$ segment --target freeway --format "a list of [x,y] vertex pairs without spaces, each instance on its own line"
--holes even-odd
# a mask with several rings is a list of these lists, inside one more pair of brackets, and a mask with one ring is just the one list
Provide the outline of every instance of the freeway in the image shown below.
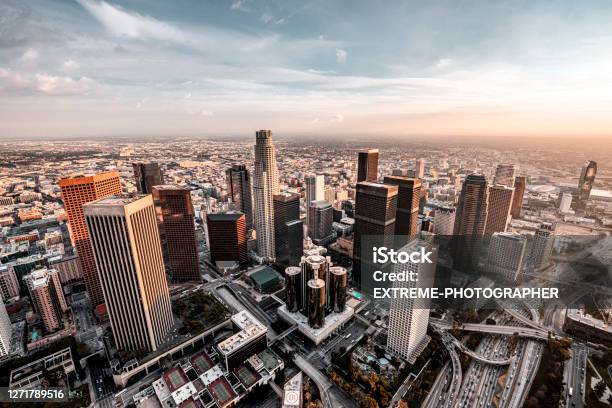
[[[586,370],[588,350],[585,345],[578,343],[573,343],[571,347],[571,358],[565,362],[564,376],[564,380],[566,384],[566,407],[574,407],[581,408],[585,406],[584,397],[586,374]],[[570,387],[572,390],[572,395],[569,395]]]
[[445,408],[449,408],[453,407],[460,390],[463,379],[461,366],[458,354],[456,352],[451,339],[450,340],[451,335],[433,327],[438,331],[445,346],[446,347],[451,358],[452,366],[452,379],[448,397],[444,406]]
[[513,326],[466,323],[461,324],[455,323],[451,323],[438,319],[430,319],[433,325],[447,329],[455,329],[467,331],[476,331],[490,334],[513,335],[516,333],[519,337],[529,338],[539,340],[548,340],[548,332],[537,329]]
[[334,408],[338,407],[349,408],[356,408],[356,402],[351,399],[340,391],[329,379],[308,361],[308,360],[295,352],[293,360],[297,367],[301,369],[316,384],[320,394],[321,400],[325,408]]
[[482,354],[476,352],[469,349],[469,348],[452,336],[451,340],[457,349],[458,348],[461,352],[471,357],[477,361],[485,364],[494,365],[507,365],[511,364],[514,358],[513,357],[501,358],[492,358]]
[[429,393],[423,403],[421,408],[435,408],[442,399],[445,392],[445,389],[451,375],[451,363],[447,362],[442,368],[433,385]]

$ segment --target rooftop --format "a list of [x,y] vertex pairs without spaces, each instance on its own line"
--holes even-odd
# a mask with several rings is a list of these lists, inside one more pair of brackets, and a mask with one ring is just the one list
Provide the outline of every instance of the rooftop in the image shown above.
[[234,324],[242,330],[218,344],[218,348],[221,353],[225,355],[230,354],[245,344],[262,335],[266,335],[268,329],[247,311],[244,310],[232,316],[232,320]]
[[86,204],[88,205],[105,206],[123,206],[137,201],[147,196],[145,195],[122,195],[118,196],[114,196],[106,197]]

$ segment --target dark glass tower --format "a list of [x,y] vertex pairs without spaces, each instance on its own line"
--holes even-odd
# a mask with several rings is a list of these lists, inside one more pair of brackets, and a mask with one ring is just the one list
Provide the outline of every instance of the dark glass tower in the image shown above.
[[526,176],[516,176],[514,184],[514,190],[515,188],[512,204],[511,214],[513,218],[519,218],[520,216],[523,200],[524,195],[526,187]]
[[597,171],[597,163],[591,160],[586,162],[582,168],[578,186],[578,192],[577,209],[583,210],[586,206],[586,202],[589,200],[592,187],[594,183]]
[[163,256],[167,272],[173,282],[200,281],[199,261],[194,222],[194,213],[190,191],[186,188],[175,185],[158,185],[153,187],[152,191],[157,217]]
[[374,246],[380,246],[393,247],[398,197],[398,186],[366,182],[357,183],[356,192],[353,255],[353,274],[352,278],[358,288],[363,289],[363,276],[370,276],[376,266],[362,257],[362,250],[369,254]]
[[378,177],[377,175],[378,171],[379,149],[369,149],[367,150],[358,152],[358,169],[357,182],[368,181],[376,181]]
[[488,187],[486,178],[482,175],[474,174],[470,174],[464,181],[456,213],[454,231],[454,267],[459,270],[466,272],[472,271],[477,267],[479,255],[486,224],[488,201]]
[[247,228],[248,230],[252,229],[253,222],[252,201],[250,175],[245,165],[233,165],[232,167],[226,170],[226,176],[228,189],[228,193],[233,203],[235,203],[239,211],[245,214]]
[[153,186],[164,184],[163,172],[161,170],[157,162],[135,162],[133,165],[136,187],[139,194],[151,194]]
[[303,224],[300,218],[300,195],[292,193],[281,193],[273,195],[275,244],[276,262],[280,265],[285,266],[296,265],[299,263],[303,253]]
[[398,239],[402,239],[402,242],[397,242],[397,246],[403,246],[412,238],[416,237],[418,230],[418,223],[419,203],[421,196],[421,180],[402,176],[387,176],[383,179],[385,184],[398,186],[398,191],[397,208],[395,226],[395,234]]
[[243,264],[248,261],[246,222],[244,214],[239,212],[229,212],[225,213],[215,213],[207,215],[207,226],[209,241],[211,262],[227,261],[231,261]]

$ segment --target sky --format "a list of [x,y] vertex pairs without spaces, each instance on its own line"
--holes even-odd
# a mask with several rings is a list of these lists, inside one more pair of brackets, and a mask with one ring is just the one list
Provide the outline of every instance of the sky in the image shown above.
[[501,138],[524,136],[612,136],[612,2],[605,0],[562,1],[370,0],[214,0],[0,0],[0,140],[24,137],[177,136],[252,135],[255,129],[265,128],[288,137],[302,135],[329,136],[400,137],[439,135]]

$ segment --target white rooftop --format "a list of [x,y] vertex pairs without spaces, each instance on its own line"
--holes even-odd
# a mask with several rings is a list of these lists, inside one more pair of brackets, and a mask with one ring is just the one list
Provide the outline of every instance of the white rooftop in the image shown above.
[[252,315],[248,311],[244,310],[232,316],[232,320],[234,324],[242,330],[218,344],[218,349],[222,354],[227,355],[263,334],[267,334],[267,328]]

